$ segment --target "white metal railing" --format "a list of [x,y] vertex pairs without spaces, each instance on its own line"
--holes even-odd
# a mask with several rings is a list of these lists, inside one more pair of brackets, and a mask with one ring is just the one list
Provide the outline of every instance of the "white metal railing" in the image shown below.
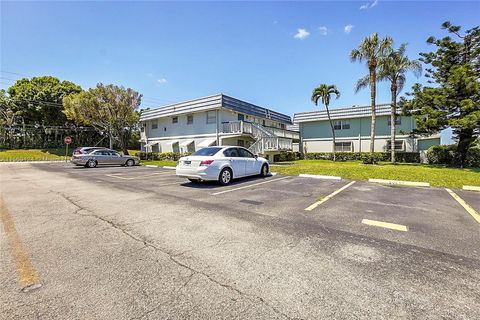
[[222,133],[247,134],[251,135],[257,140],[249,148],[250,151],[255,154],[262,154],[266,151],[286,151],[293,150],[292,139],[298,139],[298,132],[295,137],[296,132],[292,131],[263,126],[258,124],[239,120],[240,121],[233,121],[222,123]]
[[262,154],[267,151],[289,151],[293,150],[292,140],[288,138],[276,137],[262,137],[249,147],[249,151],[255,154]]

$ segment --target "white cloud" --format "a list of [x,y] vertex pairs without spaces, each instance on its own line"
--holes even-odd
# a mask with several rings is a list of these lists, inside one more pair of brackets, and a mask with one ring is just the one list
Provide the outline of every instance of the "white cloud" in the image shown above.
[[294,38],[302,40],[308,37],[310,34],[306,29],[300,28],[296,31],[298,32],[294,35]]
[[318,28],[320,32],[320,34],[325,36],[326,35],[328,34],[328,28],[326,26],[322,26]]
[[167,83],[167,80],[164,78],[160,78],[162,79],[158,79],[157,81],[159,84],[163,84]]
[[344,27],[344,32],[347,34],[349,34],[352,30],[354,27],[352,24],[349,24]]
[[359,9],[362,10],[363,10],[375,7],[378,4],[379,0],[374,0],[374,1],[370,3],[370,2],[367,3],[363,5],[361,5]]

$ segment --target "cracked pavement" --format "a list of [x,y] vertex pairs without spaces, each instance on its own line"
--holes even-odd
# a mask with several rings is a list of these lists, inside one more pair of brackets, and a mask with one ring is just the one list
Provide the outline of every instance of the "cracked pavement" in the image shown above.
[[[220,187],[210,184],[194,187],[171,175],[128,180],[115,179],[112,174],[136,178],[157,168],[102,168],[86,170],[65,164],[1,164],[0,168],[2,196],[39,276],[41,288],[24,293],[17,280],[15,264],[2,227],[0,235],[0,319],[301,319],[335,318],[340,319],[476,319],[480,317],[480,273],[479,246],[479,226],[467,224],[469,219],[452,202],[440,203],[434,214],[439,216],[446,210],[455,217],[448,229],[441,223],[428,229],[422,224],[410,236],[358,227],[345,218],[343,226],[335,217],[350,214],[364,206],[372,209],[384,203],[383,208],[415,210],[415,214],[430,214],[426,208],[407,202],[402,205],[365,197],[346,211],[334,201],[325,206],[324,216],[303,213],[302,208],[319,196],[338,187],[335,183],[292,179],[214,197],[210,194]],[[253,180],[237,182],[238,186],[253,184]],[[252,200],[250,204],[240,203],[245,199]],[[379,189],[385,192],[403,190]],[[364,191],[372,187],[361,185]],[[428,237],[431,230],[436,238]]]

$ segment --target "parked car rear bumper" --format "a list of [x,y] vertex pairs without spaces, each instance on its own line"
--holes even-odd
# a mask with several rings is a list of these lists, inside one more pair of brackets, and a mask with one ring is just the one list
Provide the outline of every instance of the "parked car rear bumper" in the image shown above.
[[202,166],[193,168],[181,166],[177,166],[176,169],[176,174],[177,176],[186,178],[204,180],[217,180],[218,178],[218,172],[214,168],[204,167]]

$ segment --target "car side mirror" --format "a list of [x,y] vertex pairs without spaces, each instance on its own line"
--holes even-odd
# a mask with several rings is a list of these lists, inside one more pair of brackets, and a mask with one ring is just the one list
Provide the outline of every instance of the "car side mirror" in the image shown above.
[[254,156],[255,159],[258,159],[258,155],[256,153]]

